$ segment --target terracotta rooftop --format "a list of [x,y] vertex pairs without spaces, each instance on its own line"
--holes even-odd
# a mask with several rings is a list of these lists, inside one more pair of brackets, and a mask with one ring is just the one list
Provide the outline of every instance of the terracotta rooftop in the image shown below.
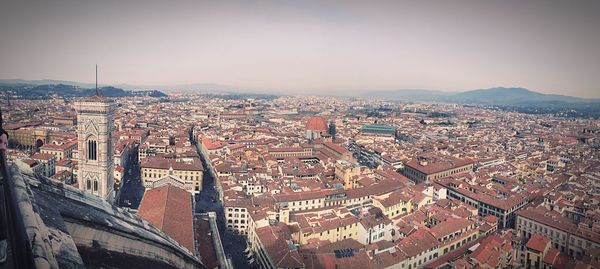
[[190,193],[183,189],[168,184],[164,186],[147,190],[144,195],[141,202],[138,213],[141,217],[154,225],[158,228],[163,231],[189,250],[194,252],[192,209],[192,198]]
[[405,164],[408,166],[427,175],[433,174],[449,170],[468,165],[473,164],[473,160],[469,159],[461,159],[449,156],[445,156],[441,157],[425,157],[427,160],[427,164],[422,165],[418,159],[413,159]]
[[51,159],[55,157],[55,155],[46,153],[35,153],[32,157],[32,159],[37,160],[44,160],[46,161]]
[[577,235],[582,237],[593,242],[600,243],[600,236],[595,233],[587,232],[584,230],[580,229],[570,220],[559,213],[555,211],[551,211],[541,207],[531,207],[518,211],[517,214],[519,217],[523,217],[549,226],[563,231],[569,233]]
[[398,248],[409,257],[417,256],[421,253],[439,246],[438,240],[428,231],[424,228],[420,228],[405,238],[398,242]]
[[267,226],[256,229],[256,233],[276,268],[301,268],[305,267],[301,257],[296,249],[291,249],[286,240],[286,239],[291,237],[289,227],[282,223],[276,226]]
[[322,131],[327,131],[328,127],[327,126],[326,120],[322,117],[318,116],[314,116],[314,117],[309,118],[307,122],[306,121],[305,130]]
[[474,223],[468,219],[456,218],[450,218],[445,221],[441,222],[430,229],[431,233],[437,238],[440,239],[455,232],[457,232],[468,227]]
[[538,234],[533,233],[531,237],[527,243],[526,247],[537,251],[541,253],[543,253],[547,246],[551,243],[550,239],[539,234]]

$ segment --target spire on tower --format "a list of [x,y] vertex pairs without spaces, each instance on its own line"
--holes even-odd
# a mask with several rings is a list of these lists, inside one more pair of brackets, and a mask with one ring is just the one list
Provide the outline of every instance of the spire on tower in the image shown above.
[[99,96],[98,87],[98,72],[97,63],[96,66],[96,89],[95,87],[96,91],[96,96]]

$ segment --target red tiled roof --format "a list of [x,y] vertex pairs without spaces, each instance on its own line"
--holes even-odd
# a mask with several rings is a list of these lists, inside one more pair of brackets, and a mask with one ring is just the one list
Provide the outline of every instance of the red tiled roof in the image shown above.
[[417,230],[405,238],[398,242],[399,249],[409,257],[413,257],[418,255],[421,253],[439,246],[438,240],[428,231],[424,228]]
[[309,118],[305,126],[306,131],[307,130],[322,131],[327,131],[328,127],[327,126],[326,120],[322,117],[318,116],[314,116],[314,117]]
[[455,232],[459,231],[468,227],[474,223],[468,219],[456,218],[450,218],[445,221],[441,222],[430,229],[431,233],[437,238],[440,239]]
[[396,192],[392,192],[387,198],[380,199],[376,198],[384,207],[390,207],[394,205],[398,204],[402,202],[407,202],[410,200],[411,196],[410,194],[404,192],[394,191]]
[[[384,268],[380,266],[376,266],[371,260],[367,253],[364,249],[357,249],[351,257],[337,258],[336,257],[334,252],[324,252],[319,250],[304,251],[302,254],[303,261],[306,269],[334,269],[338,268],[351,269],[359,269]],[[392,265],[394,261],[385,263],[386,264]],[[390,257],[394,260],[395,257]]]
[[349,153],[347,152],[349,151],[345,148],[337,144],[330,142],[325,142],[324,145],[328,147],[330,149],[334,151],[339,154]]
[[485,221],[489,223],[497,223],[499,219],[499,218],[493,215],[489,214],[487,215],[482,219]]
[[207,138],[203,138],[202,140],[202,144],[206,147],[207,150],[212,150],[221,148],[225,146],[225,144],[219,141],[214,141],[214,143],[211,139]]
[[541,235],[537,234],[533,234],[527,243],[526,247],[537,251],[541,253],[543,253],[546,247],[550,242],[550,239]]
[[161,187],[147,190],[144,195],[141,202],[138,213],[141,217],[154,225],[170,236],[182,245],[192,252],[194,252],[193,233],[192,206],[191,194],[183,189],[168,184]]
[[464,166],[473,164],[473,160],[467,158],[465,159],[461,159],[449,156],[445,156],[436,158],[431,157],[427,158],[428,163],[422,166],[418,159],[413,159],[405,164],[408,166],[424,174],[428,175],[437,173],[453,169]]
[[30,166],[31,167],[33,167],[38,164],[38,162],[32,159],[22,159],[24,160],[20,160],[24,163]]
[[518,211],[517,214],[519,217],[523,217],[549,226],[563,231],[569,233],[571,233],[597,243],[600,242],[600,236],[596,234],[591,232],[587,232],[581,229],[569,219],[563,216],[559,213],[555,211],[551,211],[546,209],[542,207],[531,207]]
[[267,226],[256,229],[256,233],[276,268],[304,268],[305,266],[300,255],[296,249],[291,249],[286,242],[286,238],[290,238],[290,232],[289,227],[282,223],[277,226]]
[[46,153],[35,153],[32,157],[32,159],[39,160],[49,160],[55,157],[55,155]]
[[555,260],[559,255],[560,253],[558,249],[554,248],[550,248],[546,254],[543,258],[543,262],[548,264],[553,265]]

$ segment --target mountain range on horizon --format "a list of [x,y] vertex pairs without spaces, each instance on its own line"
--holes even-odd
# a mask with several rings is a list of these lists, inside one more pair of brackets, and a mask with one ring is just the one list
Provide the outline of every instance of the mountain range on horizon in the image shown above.
[[[240,89],[235,87],[217,84],[204,83],[169,85],[144,85],[120,84],[108,84],[100,83],[97,87],[111,87],[120,88],[126,90],[150,90],[173,91],[173,90],[180,91],[193,91],[202,90],[220,92],[227,92],[229,91],[234,92]],[[95,83],[87,83],[71,81],[46,79],[40,80],[9,79],[8,79],[0,79],[0,85],[16,85],[58,85],[58,84],[75,86],[85,88],[95,88]]]
[[58,96],[65,98],[70,98],[90,96],[94,95],[96,91],[101,95],[111,97],[143,96],[158,97],[168,96],[159,90],[139,90],[135,91],[131,90],[124,90],[124,89],[112,86],[98,85],[97,91],[95,85],[77,84],[79,85],[65,84],[70,82],[62,81],[49,81],[53,84],[42,84],[47,81],[37,81],[33,83],[22,80],[12,80],[9,82],[4,82],[0,81],[0,92],[3,96],[7,96],[6,93],[11,92],[11,96],[17,96],[17,98],[30,100],[35,99],[46,99]]
[[[446,91],[419,89],[388,90],[382,91],[369,91],[367,90],[345,95],[351,97],[375,98],[379,99],[410,101],[439,102],[444,102],[466,104],[489,105],[529,105],[533,104],[537,105],[546,104],[554,105],[559,104],[575,104],[579,103],[586,104],[600,104],[600,98],[585,98],[554,94],[546,94],[519,87],[494,87],[492,88],[450,92]],[[158,89],[164,91],[171,91],[225,93],[263,93],[260,91],[255,91],[217,84],[186,84],[170,86],[141,86],[126,84],[109,85],[103,84],[98,87],[110,87],[119,88],[127,90],[139,90]],[[88,83],[82,83],[70,81],[54,80],[34,80],[12,79],[0,79],[0,86],[19,86],[68,85],[85,88],[93,88],[96,84]],[[266,92],[273,93],[271,90]]]
[[525,105],[534,103],[538,104],[543,103],[593,103],[600,102],[599,98],[585,98],[554,94],[547,94],[529,90],[525,88],[517,87],[494,87],[492,88],[472,90],[460,92],[447,92],[431,90],[418,90],[376,91],[364,93],[362,96],[367,96],[381,99],[394,100],[421,101],[426,101],[445,102],[467,104],[494,105]]

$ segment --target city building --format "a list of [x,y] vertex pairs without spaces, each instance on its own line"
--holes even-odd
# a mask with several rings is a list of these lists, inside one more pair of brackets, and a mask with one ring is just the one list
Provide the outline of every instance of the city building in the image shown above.
[[492,188],[488,188],[472,185],[464,181],[458,180],[455,178],[451,177],[442,179],[436,181],[436,183],[447,189],[448,197],[453,200],[462,202],[477,209],[479,216],[483,217],[490,215],[498,217],[499,227],[506,228],[515,226],[516,213],[520,209],[526,206],[532,201],[541,196],[539,189],[530,191],[523,189],[519,192],[498,193],[496,189]]
[[56,160],[59,161],[63,159],[64,158],[73,158],[73,153],[77,148],[77,146],[78,142],[74,140],[59,144],[50,143],[44,145],[39,148],[40,152],[43,153],[52,154],[56,156]]
[[48,142],[49,138],[49,131],[46,129],[36,127],[42,123],[36,122],[31,123],[23,123],[7,124],[4,128],[7,132],[9,136],[9,144],[13,145],[16,147],[35,151]]
[[78,176],[79,188],[86,191],[109,200],[114,196],[113,176],[114,177],[113,166],[113,139],[112,135],[113,127],[114,102],[106,98],[97,95],[80,100],[75,103],[75,109],[77,112],[77,130],[79,157],[78,160]]
[[202,189],[202,178],[204,169],[200,160],[196,158],[187,162],[182,160],[166,159],[155,157],[150,157],[140,165],[141,169],[142,181],[145,188],[151,188],[162,185],[168,181],[180,187],[193,194],[199,194]]
[[[99,224],[95,215],[82,211],[76,218],[90,217],[92,225],[69,223],[92,232],[83,234],[82,253],[96,240],[125,253],[163,259],[166,252],[156,240],[185,250],[170,259],[177,262],[191,254],[201,253],[199,258],[212,268],[254,267],[263,268],[527,268],[600,268],[597,234],[600,230],[597,191],[600,187],[598,152],[592,140],[600,138],[597,119],[564,118],[556,115],[539,115],[452,104],[429,104],[313,96],[282,96],[271,99],[218,98],[190,93],[171,93],[162,100],[146,96],[113,98],[114,142],[109,159],[113,164],[116,201],[116,216],[131,221],[129,212],[138,210],[155,224],[139,220],[133,226],[139,233],[132,238],[148,232],[161,235],[138,243],[152,250],[131,251],[117,246],[122,241],[129,247],[137,242],[110,235],[109,240],[89,238],[99,229],[130,231],[111,219],[109,224]],[[48,191],[67,194],[74,202],[58,208],[74,215],[81,207],[67,208],[94,196],[82,191],[70,192],[68,184],[86,189],[80,164],[95,165],[101,171],[100,161],[91,160],[90,151],[100,153],[99,135],[88,121],[54,120],[61,117],[75,118],[68,103],[57,97],[49,101],[23,100],[14,103],[6,127],[31,137],[35,130],[47,131],[47,137],[38,141],[40,148],[19,146],[13,141],[6,152],[9,160],[25,170],[39,173],[34,179],[47,179],[53,158],[55,170],[50,186],[31,184],[46,199]],[[176,227],[170,222],[195,209],[194,234],[190,236],[187,224]],[[76,139],[90,138],[68,151],[58,147]],[[195,204],[189,196],[206,191]],[[217,229],[216,222],[225,223],[224,234]],[[95,106],[91,115],[105,117]],[[325,118],[336,126],[327,130]],[[224,215],[209,214],[222,208]],[[190,223],[189,216],[181,223]],[[168,189],[157,197],[152,195]]]
[[543,236],[551,241],[551,247],[558,249],[560,252],[565,254],[574,258],[580,256],[590,247],[596,248],[600,248],[600,235],[597,233],[598,229],[597,224],[590,227],[585,227],[589,224],[583,223],[576,223],[572,220],[562,215],[558,212],[549,210],[541,206],[537,207],[530,207],[517,212],[517,224],[516,229],[519,234],[525,238],[529,239],[533,236]]
[[363,125],[361,128],[361,133],[364,135],[385,136],[391,136],[391,137],[395,136],[396,130],[394,127],[388,125],[378,124],[372,124],[370,125]]
[[323,117],[317,116],[313,116],[308,119],[305,126],[305,135],[306,139],[311,140],[315,140],[320,138],[327,134],[328,128],[327,122]]
[[43,167],[41,175],[48,177],[50,177],[54,175],[56,171],[56,158],[54,155],[45,153],[35,153],[31,158],[41,165]]
[[438,179],[454,175],[454,174],[468,172],[473,170],[473,161],[469,159],[461,159],[450,156],[421,156],[406,163],[404,167],[403,174],[414,181],[415,183],[426,182],[430,182],[435,179]]

